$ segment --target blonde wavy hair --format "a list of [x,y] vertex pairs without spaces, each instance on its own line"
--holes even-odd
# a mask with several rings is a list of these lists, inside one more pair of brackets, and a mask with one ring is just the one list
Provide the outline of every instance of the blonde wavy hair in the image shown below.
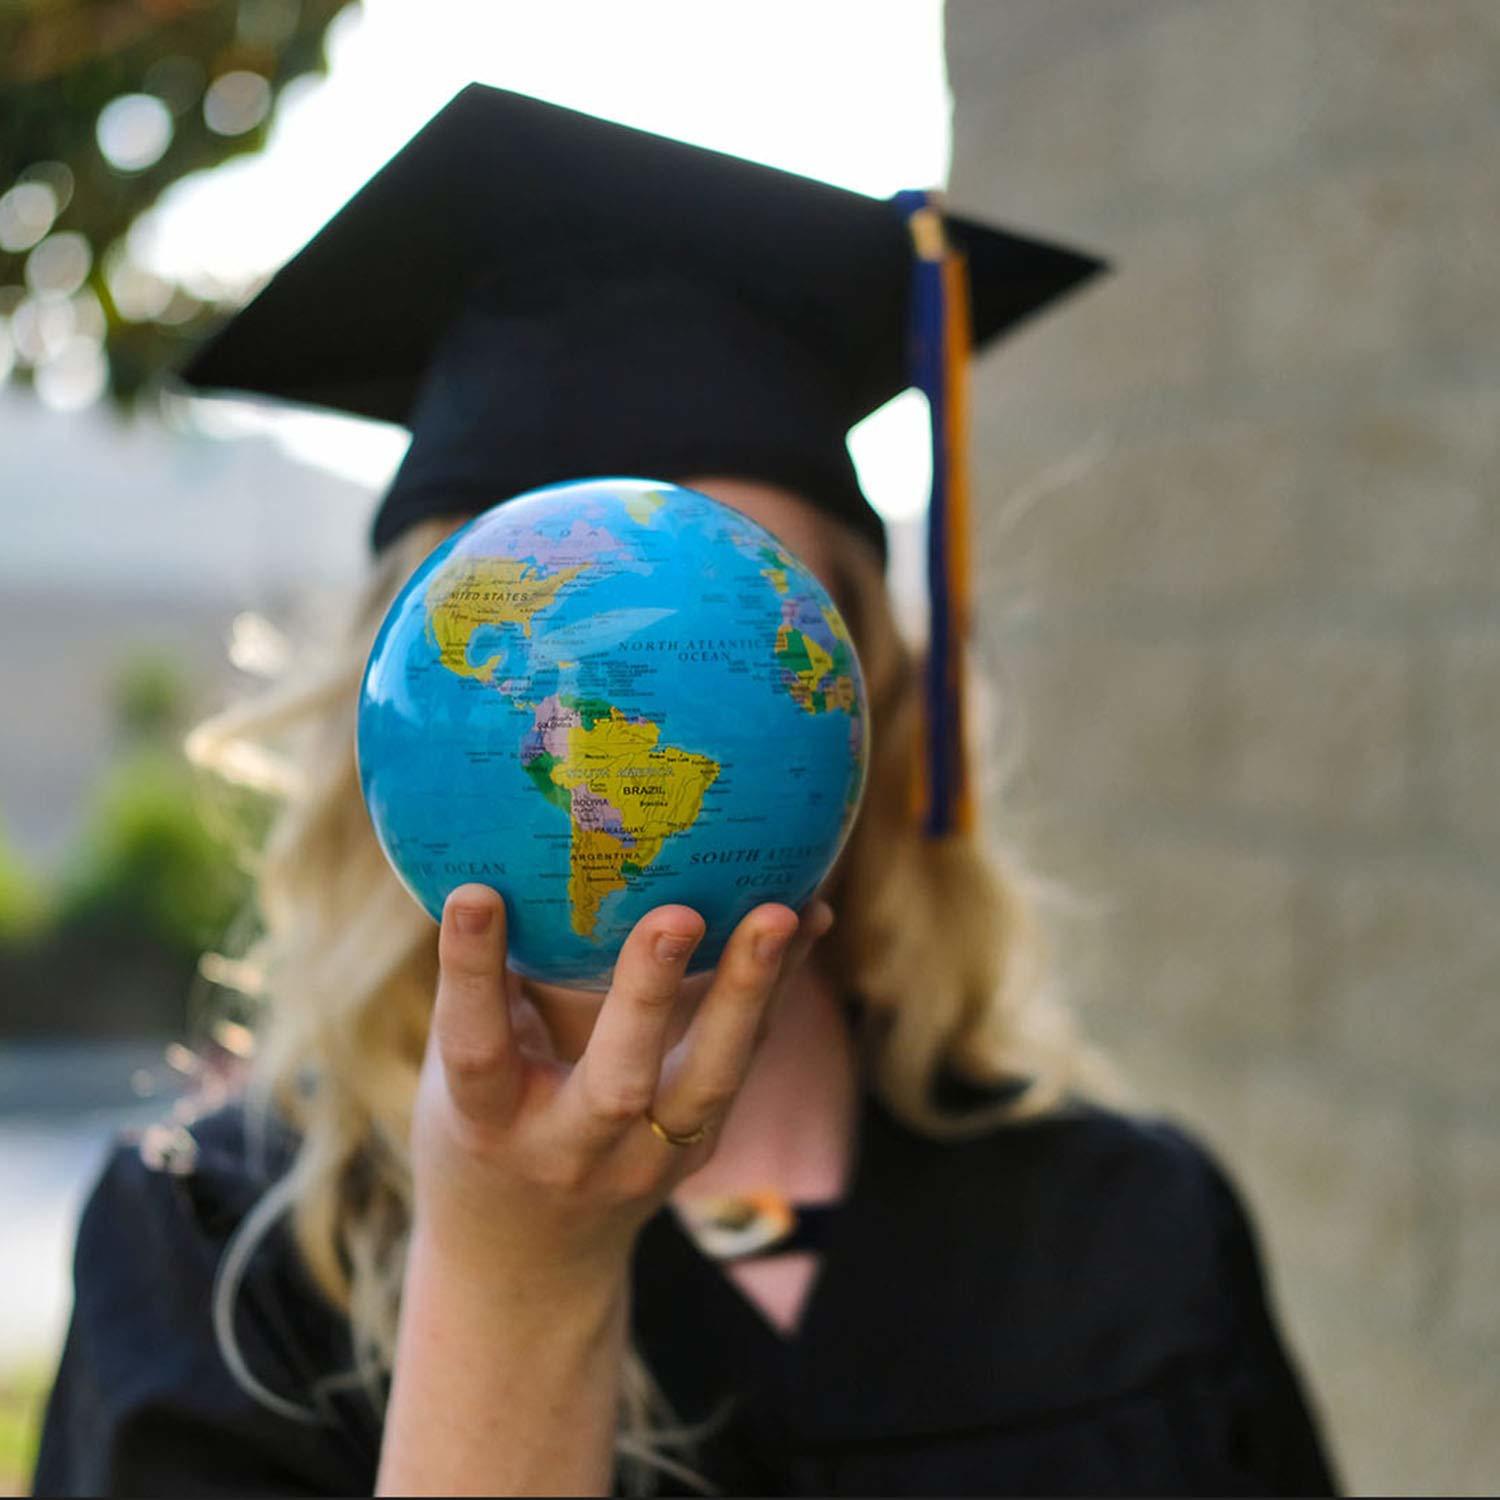
[[[354,751],[358,684],[378,626],[402,583],[465,516],[416,523],[375,559],[371,576],[332,639],[310,642],[270,690],[210,716],[187,736],[188,757],[217,784],[248,785],[274,794],[276,815],[251,859],[258,934],[238,968],[257,977],[256,1047],[246,1096],[251,1118],[278,1115],[297,1132],[294,1163],[241,1225],[224,1256],[214,1302],[220,1345],[239,1382],[264,1403],[297,1417],[307,1410],[259,1384],[240,1356],[233,1335],[233,1298],[251,1251],[276,1220],[289,1213],[295,1243],[318,1286],[351,1323],[356,1371],[329,1373],[333,1383],[361,1380],[378,1400],[380,1374],[391,1369],[413,1191],[407,1141],[437,974],[437,927],[400,885],[377,844],[359,789]],[[938,1140],[966,1137],[1048,1111],[1070,1094],[1109,1094],[1109,1065],[1084,1043],[1048,983],[1027,885],[990,855],[980,837],[924,838],[910,810],[920,731],[921,664],[896,627],[878,553],[850,530],[831,583],[864,665],[872,721],[870,778],[860,816],[824,890],[839,917],[819,958],[859,1000],[861,1080],[910,1128]],[[629,1494],[649,1495],[661,1470],[711,1494],[716,1487],[666,1451],[688,1449],[724,1412],[696,1428],[682,1427],[633,1343],[624,1363],[616,1453]],[[957,1113],[934,1104],[931,1084],[943,1064],[974,1082],[1021,1081],[984,1106]]]

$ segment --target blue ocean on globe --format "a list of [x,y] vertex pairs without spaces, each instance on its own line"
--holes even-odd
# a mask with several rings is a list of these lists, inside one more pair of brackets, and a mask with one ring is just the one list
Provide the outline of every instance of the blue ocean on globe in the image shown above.
[[436,921],[453,888],[477,880],[505,897],[511,966],[535,980],[603,990],[622,944],[639,917],[665,902],[691,905],[708,924],[690,971],[712,967],[740,918],[766,900],[801,907],[827,874],[849,834],[867,778],[868,724],[865,687],[850,632],[824,587],[770,532],[731,507],[682,486],[628,477],[553,485],[495,505],[444,541],[407,581],[380,626],[362,679],[356,745],[361,789],[381,847],[404,886]]

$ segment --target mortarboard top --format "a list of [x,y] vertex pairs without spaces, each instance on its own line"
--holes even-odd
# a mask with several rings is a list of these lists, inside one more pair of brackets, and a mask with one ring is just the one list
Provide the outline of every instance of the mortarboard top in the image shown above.
[[[476,83],[462,90],[189,362],[183,376],[191,386],[249,391],[405,424],[415,433],[408,459],[376,521],[377,546],[424,513],[482,508],[524,488],[591,473],[639,473],[666,479],[707,471],[804,484],[808,495],[884,542],[879,523],[859,493],[843,439],[851,426],[912,383],[907,352],[912,249],[904,217],[888,202]],[[973,346],[981,347],[1096,273],[1100,260],[949,214],[943,223],[970,266]]]

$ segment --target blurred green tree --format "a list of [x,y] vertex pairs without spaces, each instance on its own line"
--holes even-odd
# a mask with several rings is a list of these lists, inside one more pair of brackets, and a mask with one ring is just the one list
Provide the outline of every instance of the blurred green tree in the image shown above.
[[182,728],[195,708],[181,666],[169,657],[152,651],[124,660],[111,687],[116,747],[114,760],[90,791],[81,828],[51,881],[39,881],[0,835],[0,1036],[73,1032],[92,1035],[180,1034],[195,1021],[192,1012],[230,1014],[198,969],[204,951],[226,946],[236,952],[259,931],[251,870],[274,809],[266,795],[221,783],[190,765],[182,750]]
[[147,939],[191,960],[219,939],[249,895],[249,878],[201,815],[194,773],[177,752],[146,743],[114,766],[95,788],[81,843],[61,878],[56,905],[58,926],[79,934]]
[[140,651],[115,668],[110,700],[120,755],[93,789],[82,836],[61,872],[54,906],[59,928],[130,937],[154,943],[175,954],[194,957],[219,938],[249,896],[249,881],[238,852],[258,830],[245,821],[259,814],[259,807],[233,807],[212,798],[181,750],[181,732],[191,711],[191,691],[180,662],[158,651]]
[[127,403],[161,372],[175,366],[221,310],[242,301],[254,288],[201,281],[190,286],[167,284],[136,262],[127,237],[132,224],[174,181],[263,146],[277,99],[291,79],[325,69],[324,38],[330,20],[352,0],[19,0],[0,9],[0,317],[9,316],[18,376],[29,380],[55,362],[105,358],[107,390]]
[[29,940],[45,926],[49,913],[49,903],[42,879],[23,859],[0,821],[0,947],[12,946]]
[[117,728],[130,738],[160,740],[181,728],[187,712],[187,694],[180,669],[172,658],[154,654],[143,654],[133,658],[120,668],[112,685],[113,717]]

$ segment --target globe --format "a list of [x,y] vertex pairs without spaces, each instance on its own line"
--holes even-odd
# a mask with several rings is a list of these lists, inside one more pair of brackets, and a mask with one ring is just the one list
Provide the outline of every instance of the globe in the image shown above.
[[357,709],[359,785],[381,848],[403,885],[436,921],[452,888],[473,880],[494,888],[506,901],[509,963],[528,978],[586,989],[606,989],[620,948],[635,922],[656,905],[685,903],[707,923],[688,972],[713,967],[740,918],[766,900],[801,908],[829,872],[848,835],[866,782],[868,723],[862,671],[846,624],[822,584],[769,531],[736,510],[682,485],[611,477],[550,486],[505,501],[477,516],[435,548],[404,585],[379,627],[363,676]]

